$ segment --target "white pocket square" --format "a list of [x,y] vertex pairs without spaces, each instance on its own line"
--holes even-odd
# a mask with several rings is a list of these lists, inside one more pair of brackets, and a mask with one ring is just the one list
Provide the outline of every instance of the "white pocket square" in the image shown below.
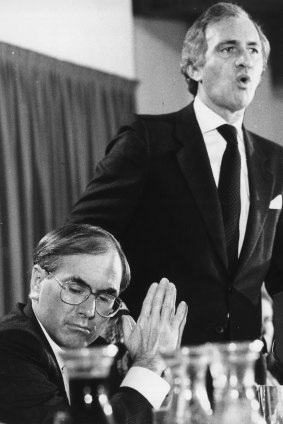
[[270,202],[269,209],[282,209],[282,195],[278,195]]

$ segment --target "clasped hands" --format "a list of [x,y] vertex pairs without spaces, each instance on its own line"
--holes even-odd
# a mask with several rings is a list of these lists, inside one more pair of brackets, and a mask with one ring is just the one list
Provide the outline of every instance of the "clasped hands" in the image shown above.
[[186,302],[182,301],[178,306],[177,310],[175,310],[176,296],[176,286],[163,277],[160,282],[151,284],[143,304],[140,315],[136,323],[131,316],[122,316],[122,322],[124,338],[124,342],[133,361],[133,365],[144,367],[161,374],[164,368],[159,354],[160,351],[173,351],[180,347],[183,332],[186,321],[188,308]]

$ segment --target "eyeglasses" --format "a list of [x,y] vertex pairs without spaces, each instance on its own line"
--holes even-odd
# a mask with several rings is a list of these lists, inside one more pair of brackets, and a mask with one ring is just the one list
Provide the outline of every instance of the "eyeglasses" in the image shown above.
[[82,303],[86,300],[92,295],[94,296],[95,300],[95,309],[98,314],[103,317],[108,318],[113,317],[118,311],[122,305],[122,300],[119,298],[107,293],[102,293],[98,294],[92,292],[91,287],[86,284],[81,282],[71,281],[62,282],[54,275],[51,272],[47,271],[58,283],[61,287],[60,298],[64,303],[72,305],[78,305]]

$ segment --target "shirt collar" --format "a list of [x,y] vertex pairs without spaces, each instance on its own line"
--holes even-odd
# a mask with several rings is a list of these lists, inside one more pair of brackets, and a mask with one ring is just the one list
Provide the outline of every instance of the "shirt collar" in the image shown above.
[[52,351],[53,351],[61,371],[64,366],[65,365],[62,359],[61,354],[65,351],[55,343],[51,338],[40,321],[35,314],[35,316],[41,328],[51,347]]
[[[194,108],[197,120],[201,130],[202,134],[204,134],[216,129],[220,126],[227,123],[221,116],[216,113],[202,102],[197,95],[194,101]],[[237,122],[232,125],[236,127],[238,134],[242,135],[242,130],[243,118],[240,118]]]

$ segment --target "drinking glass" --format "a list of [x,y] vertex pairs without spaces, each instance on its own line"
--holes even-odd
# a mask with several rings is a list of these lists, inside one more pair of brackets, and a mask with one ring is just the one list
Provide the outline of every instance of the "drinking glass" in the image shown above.
[[114,358],[117,353],[117,347],[113,345],[101,346],[91,348],[85,348],[65,351],[62,355],[66,368],[69,381],[70,396],[72,417],[75,424],[93,424],[94,421],[97,424],[110,424],[114,423],[112,409],[108,397],[108,378],[111,366],[113,362]]
[[267,424],[283,424],[283,386],[275,386],[261,385],[258,389],[258,393],[261,411],[264,418]]

